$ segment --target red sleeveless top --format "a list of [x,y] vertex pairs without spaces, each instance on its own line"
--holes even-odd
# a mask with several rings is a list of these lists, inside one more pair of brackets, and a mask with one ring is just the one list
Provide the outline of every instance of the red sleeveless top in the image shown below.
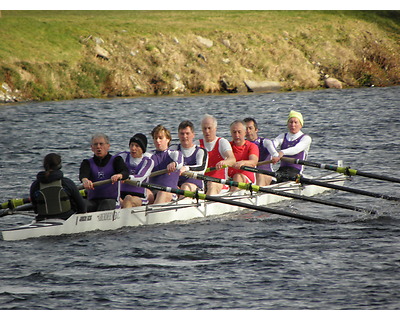
[[[231,141],[230,143],[232,147],[233,152],[237,161],[246,160],[248,160],[250,155],[253,154],[259,156],[259,150],[257,145],[251,142],[247,141],[244,142],[246,143],[242,146],[237,146]],[[233,177],[236,173],[240,173],[248,177],[253,184],[255,181],[255,174],[252,172],[247,171],[238,169],[230,168],[228,170],[228,175],[229,177]]]
[[[208,162],[208,166],[211,167],[215,167],[215,165],[220,161],[225,159],[222,156],[219,151],[219,140],[222,138],[218,138],[216,143],[214,147],[211,151],[208,151],[208,158],[209,158]],[[205,175],[221,179],[225,179],[226,177],[226,170],[224,167],[223,169],[217,170],[213,170],[209,172],[206,172]],[[203,139],[200,139],[200,147],[205,148],[204,141]]]

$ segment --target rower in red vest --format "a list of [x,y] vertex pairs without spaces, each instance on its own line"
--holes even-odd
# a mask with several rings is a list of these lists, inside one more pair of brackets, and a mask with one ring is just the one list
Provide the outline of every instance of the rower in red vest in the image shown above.
[[[209,159],[208,164],[209,167],[214,167],[217,169],[206,173],[206,175],[222,179],[228,178],[224,166],[232,166],[236,161],[235,157],[232,151],[232,148],[229,141],[216,135],[217,129],[217,118],[207,114],[203,118],[201,124],[204,139],[199,139],[200,147],[205,148],[208,152]],[[215,182],[207,182],[207,195],[213,195],[218,194],[221,192],[223,185]]]
[[[230,142],[236,162],[233,166],[228,169],[228,176],[232,178],[233,181],[247,183],[255,183],[255,174],[252,172],[241,170],[241,166],[247,166],[254,167],[257,165],[259,157],[259,150],[257,145],[245,139],[246,131],[246,122],[239,120],[235,120],[230,126],[231,135],[233,140]],[[235,191],[239,189],[235,187],[231,187],[231,191]]]

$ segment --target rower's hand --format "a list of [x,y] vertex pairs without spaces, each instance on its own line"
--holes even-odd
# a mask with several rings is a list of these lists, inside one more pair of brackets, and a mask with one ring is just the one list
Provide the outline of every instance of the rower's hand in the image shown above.
[[112,176],[111,179],[112,184],[113,184],[119,180],[121,180],[123,176],[121,175],[123,174],[116,174]]
[[167,165],[167,169],[168,173],[172,173],[172,172],[176,171],[176,162],[172,162]]
[[216,170],[220,170],[220,169],[224,168],[225,164],[225,161],[223,160],[219,161],[215,166]]
[[189,170],[189,168],[185,166],[181,166],[183,167],[179,170],[180,175],[183,175],[181,174]]
[[82,178],[83,187],[87,190],[92,190],[94,189],[93,182],[90,180],[86,178],[84,178],[83,180]]
[[282,151],[279,151],[279,155],[274,157],[273,156],[271,160],[273,164],[275,164],[281,160],[281,159],[284,155]]
[[240,169],[241,167],[246,165],[245,161],[239,161],[235,163],[232,167],[236,169]]

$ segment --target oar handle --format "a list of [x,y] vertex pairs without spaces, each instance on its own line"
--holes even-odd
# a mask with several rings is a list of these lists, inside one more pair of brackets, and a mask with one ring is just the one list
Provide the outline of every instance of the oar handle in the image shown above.
[[163,169],[161,170],[155,171],[150,174],[150,177],[153,177],[168,173],[168,170],[167,169]]
[[[258,162],[257,165],[258,166],[266,164],[270,164],[274,162],[271,160],[266,160],[264,161]],[[216,170],[216,168],[214,167],[210,167],[206,169],[205,172],[208,172]],[[227,168],[230,166],[224,165],[223,164],[222,168]]]
[[271,160],[265,160],[267,161],[262,161],[257,163],[257,167],[258,166],[266,164],[270,164],[274,162]]
[[[104,185],[112,182],[111,179],[108,179],[104,180],[93,182],[93,187],[96,187]],[[84,188],[83,184],[79,185],[78,188],[79,190],[84,189]]]
[[[204,171],[207,172],[213,171],[217,170],[216,167],[209,167]],[[227,168],[230,166],[224,165],[223,164],[222,169]]]

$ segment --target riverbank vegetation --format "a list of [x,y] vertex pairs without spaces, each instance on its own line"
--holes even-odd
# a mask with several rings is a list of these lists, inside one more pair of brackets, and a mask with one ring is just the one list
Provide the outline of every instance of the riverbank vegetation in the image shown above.
[[280,84],[282,90],[316,89],[325,86],[325,78],[332,77],[338,79],[344,87],[400,85],[400,12],[396,11],[2,11],[0,41],[0,94],[13,100],[54,100],[97,97],[167,94],[214,93],[227,91],[238,92],[247,91],[243,81],[272,81]]

